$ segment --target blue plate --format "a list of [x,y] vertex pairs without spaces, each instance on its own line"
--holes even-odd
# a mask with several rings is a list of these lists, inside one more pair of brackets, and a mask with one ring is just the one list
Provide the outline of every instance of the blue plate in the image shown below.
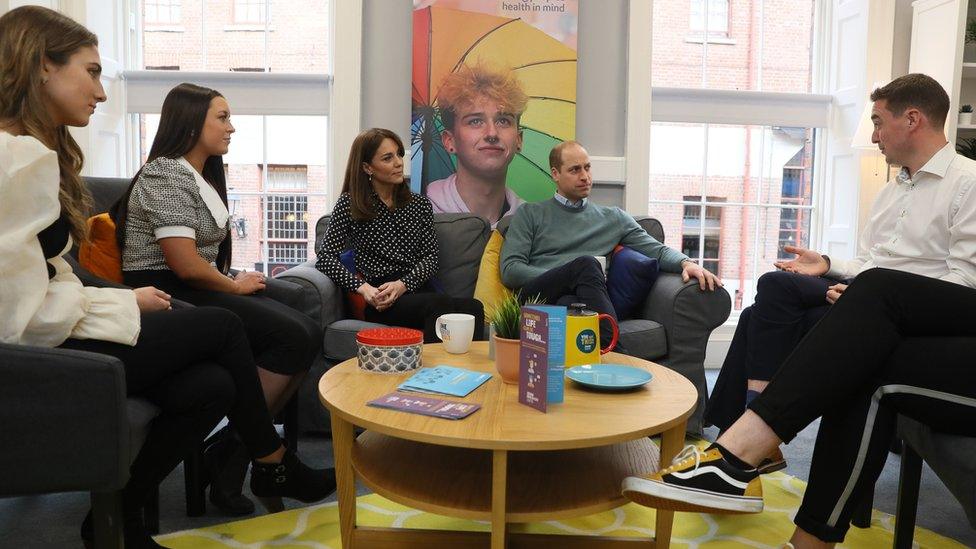
[[575,381],[585,386],[597,389],[608,390],[621,390],[639,387],[651,381],[652,377],[651,373],[643,369],[635,367],[615,364],[576,365],[566,370],[566,376]]

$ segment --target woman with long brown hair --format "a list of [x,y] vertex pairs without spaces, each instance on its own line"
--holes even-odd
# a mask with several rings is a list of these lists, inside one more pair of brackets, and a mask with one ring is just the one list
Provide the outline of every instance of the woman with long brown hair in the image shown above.
[[[423,329],[425,342],[438,342],[434,329],[435,320],[442,314],[454,312],[472,314],[475,319],[474,339],[484,339],[484,311],[480,301],[470,298],[456,298],[437,292],[431,281],[438,268],[438,246],[433,225],[432,205],[426,197],[411,192],[403,174],[404,145],[397,134],[387,129],[373,128],[360,133],[352,143],[342,191],[333,211],[327,234],[318,248],[316,267],[346,291],[359,293],[366,302],[365,321]],[[355,273],[348,270],[338,258],[350,240],[355,251]]]
[[[335,490],[334,474],[310,469],[282,445],[272,424],[257,377],[255,363],[238,316],[217,307],[171,310],[169,294],[152,287],[125,289],[84,287],[63,257],[74,241],[87,239],[86,222],[88,196],[79,176],[84,156],[66,127],[87,125],[98,104],[107,98],[100,82],[101,67],[96,36],[69,18],[46,8],[25,6],[0,16],[0,319],[0,342],[84,350],[118,357],[125,367],[127,392],[153,402],[162,410],[130,467],[129,479],[123,491],[124,533],[126,547],[158,547],[142,525],[141,512],[148,496],[190,450],[196,447],[225,414],[243,438],[253,460],[251,488],[256,495],[267,497],[285,496],[312,502]],[[90,519],[81,529],[87,541],[91,540]]]
[[[231,243],[223,155],[227,153],[235,130],[231,120],[231,109],[226,99],[215,90],[184,82],[171,90],[163,101],[158,129],[145,164],[134,177],[127,192],[112,209],[122,256],[123,280],[130,286],[155,286],[182,300],[200,306],[214,306],[228,309],[241,318],[258,367],[258,376],[272,415],[279,413],[294,393],[321,348],[322,330],[314,320],[294,309],[261,294],[266,284],[262,272],[240,272],[229,278]],[[244,515],[254,512],[254,504],[240,492],[249,462],[245,446],[229,429],[215,436],[204,454],[210,479],[210,501],[227,514]],[[278,511],[281,503],[265,501]]]

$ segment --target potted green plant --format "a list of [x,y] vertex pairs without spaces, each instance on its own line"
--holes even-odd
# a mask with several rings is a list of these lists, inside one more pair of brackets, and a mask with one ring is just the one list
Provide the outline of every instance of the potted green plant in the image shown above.
[[960,106],[959,115],[959,125],[962,126],[972,125],[973,111],[973,106],[968,104]]
[[504,383],[517,384],[519,379],[521,311],[522,304],[534,304],[543,302],[537,295],[524,300],[519,293],[514,293],[505,298],[488,311],[487,316],[492,328],[492,343],[494,347],[494,356],[496,367]]
[[976,138],[961,138],[958,143],[957,141],[956,150],[959,154],[971,159],[976,160]]

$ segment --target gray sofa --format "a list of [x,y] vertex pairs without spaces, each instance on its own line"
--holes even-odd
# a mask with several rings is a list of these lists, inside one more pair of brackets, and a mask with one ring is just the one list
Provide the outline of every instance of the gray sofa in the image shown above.
[[[702,292],[695,282],[683,283],[679,274],[662,273],[635,318],[620,323],[621,341],[633,355],[663,364],[681,373],[694,383],[699,392],[699,406],[687,425],[690,433],[701,433],[702,415],[707,392],[703,366],[706,344],[711,331],[725,321],[730,313],[731,302],[727,291]],[[299,426],[304,430],[328,430],[328,413],[318,404],[317,381],[329,366],[355,356],[356,350],[355,335],[359,330],[380,325],[352,319],[346,314],[344,295],[328,277],[316,270],[313,260],[281,273],[278,278],[300,285],[304,292],[302,311],[320,322],[324,330],[324,351],[327,364],[312,371],[300,390]],[[447,294],[470,298],[473,294],[482,254],[492,229],[485,220],[470,214],[435,214],[434,220],[440,252],[438,279]],[[663,229],[657,220],[644,217],[637,220],[652,236],[663,242]],[[322,217],[316,224],[316,242],[322,241],[331,218],[327,215]],[[504,219],[498,229],[504,233],[508,223]]]

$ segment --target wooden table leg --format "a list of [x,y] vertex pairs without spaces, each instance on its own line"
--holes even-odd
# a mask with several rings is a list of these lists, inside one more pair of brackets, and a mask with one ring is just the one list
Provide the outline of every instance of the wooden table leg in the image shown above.
[[333,411],[331,418],[333,449],[337,483],[337,491],[342,547],[348,549],[353,547],[353,534],[356,524],[356,498],[355,479],[352,464],[352,452],[354,441],[353,425],[342,419]]
[[[686,426],[686,421],[666,431],[662,435],[660,453],[660,468],[664,468],[670,465],[672,460],[681,450],[684,443]],[[660,509],[656,509],[655,548],[660,549],[665,549],[669,547],[673,523],[674,512]]]
[[503,549],[506,545],[506,499],[507,477],[507,450],[493,450],[492,480],[491,549]]

